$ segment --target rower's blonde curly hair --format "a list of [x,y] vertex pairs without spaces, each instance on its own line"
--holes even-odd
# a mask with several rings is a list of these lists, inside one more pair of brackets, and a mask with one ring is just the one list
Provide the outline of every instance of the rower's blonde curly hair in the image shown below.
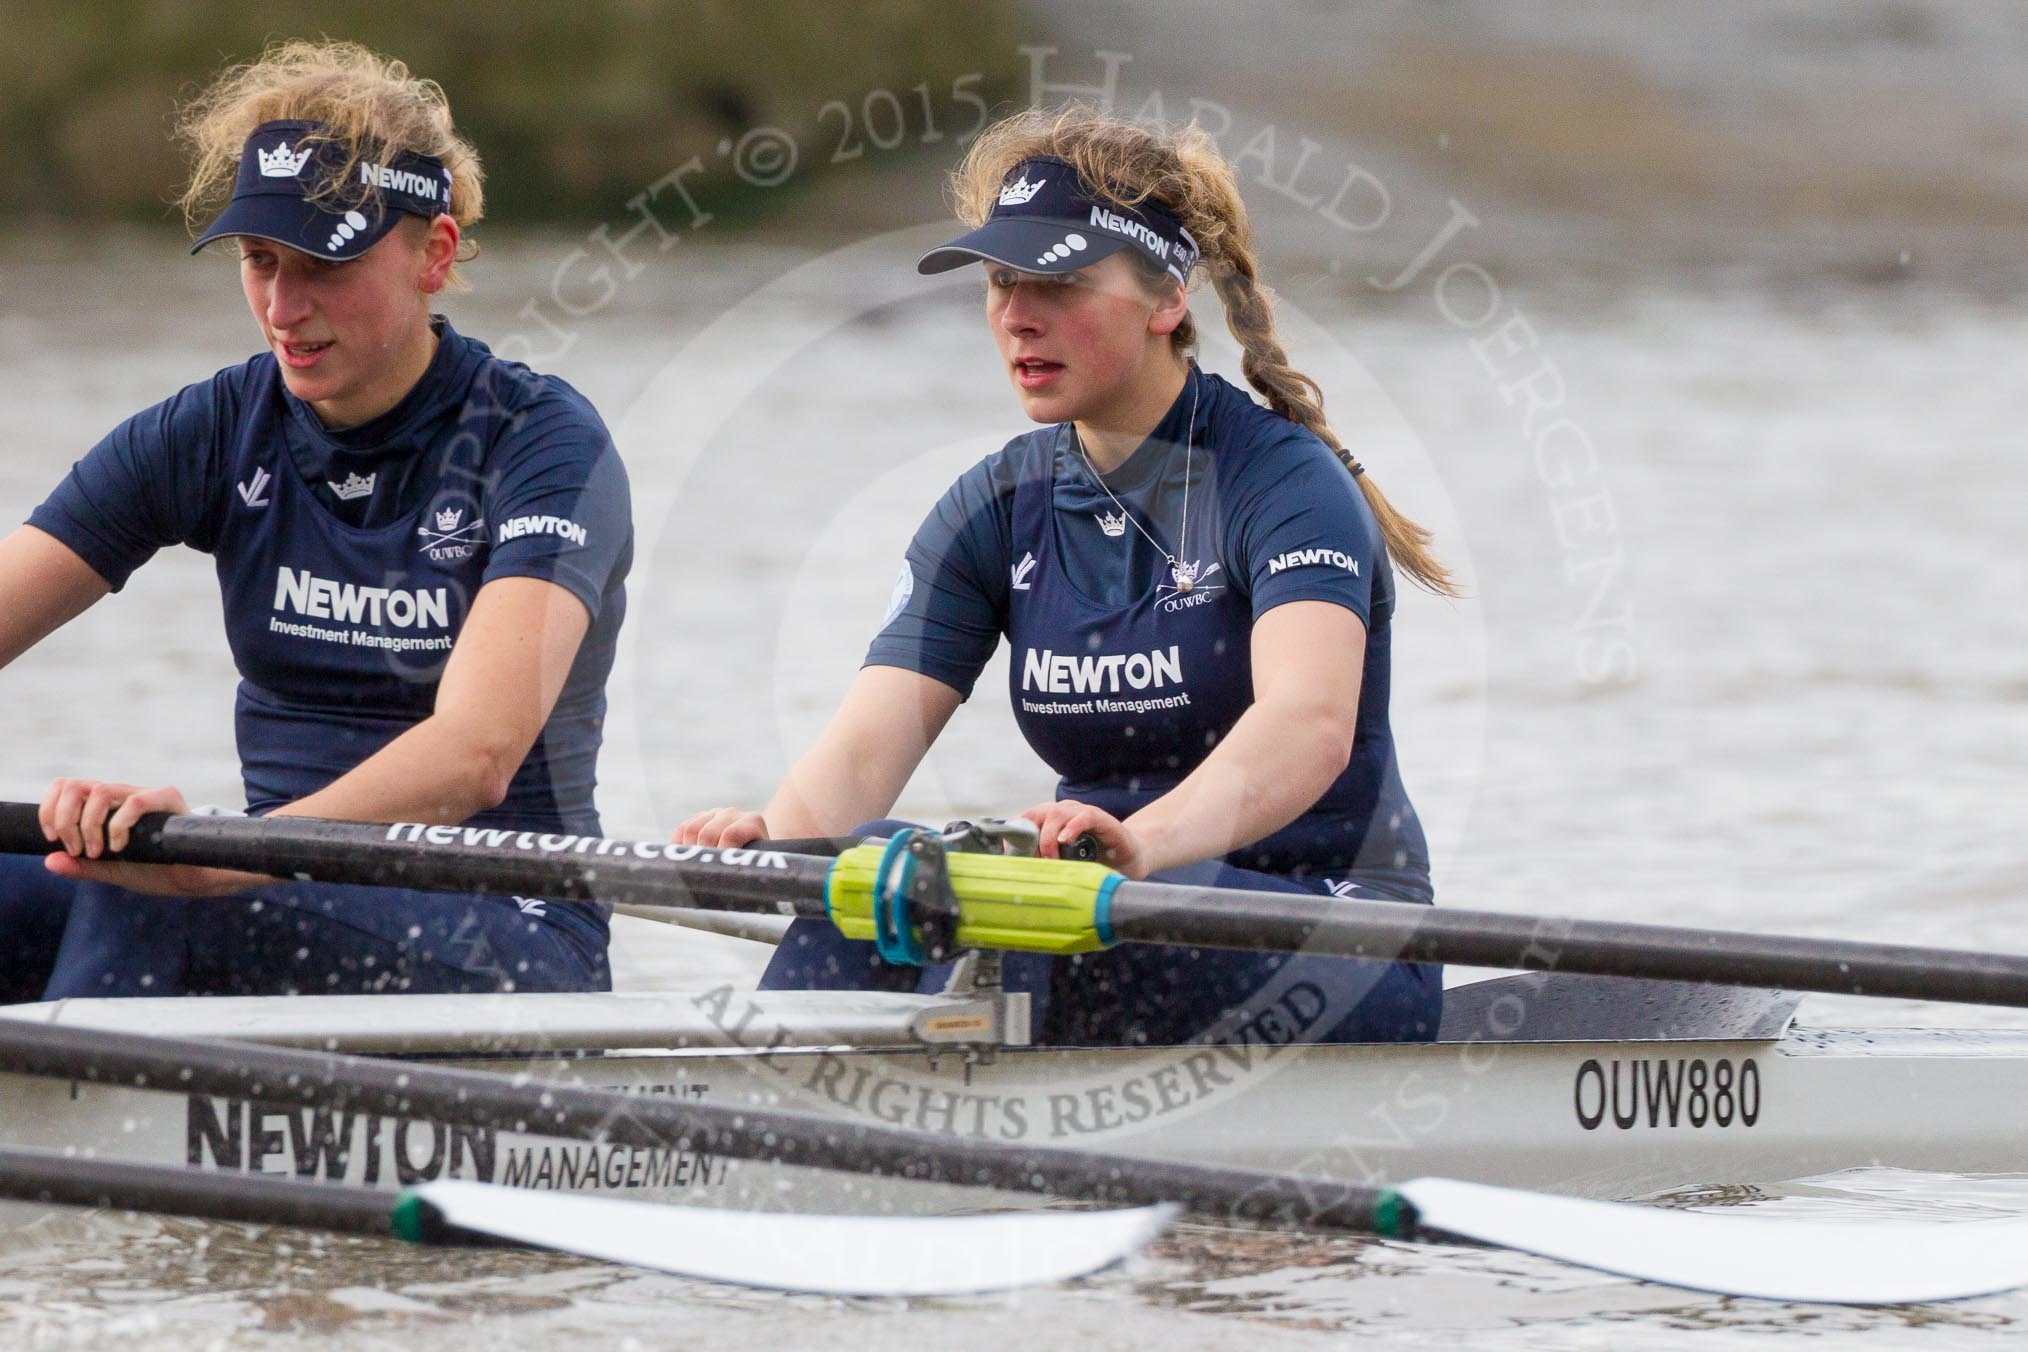
[[[1072,163],[1087,189],[1130,208],[1152,199],[1177,217],[1201,248],[1201,261],[1225,310],[1228,327],[1242,348],[1242,373],[1273,411],[1304,426],[1332,449],[1353,474],[1382,531],[1389,556],[1400,569],[1433,593],[1459,595],[1448,571],[1430,549],[1431,533],[1396,510],[1327,424],[1317,382],[1291,366],[1275,330],[1272,292],[1261,282],[1248,215],[1233,170],[1209,135],[1195,124],[1174,131],[1112,117],[1086,104],[1074,103],[1053,111],[1034,107],[1004,118],[981,133],[950,180],[951,192],[959,218],[976,228],[988,218],[1008,172],[1023,160],[1043,155]],[[1193,352],[1198,342],[1194,319],[1187,315],[1170,336],[1177,353]],[[1172,285],[1174,280],[1149,268],[1143,269],[1152,289]]]
[[[274,120],[307,120],[322,123],[344,155],[338,171],[320,191],[368,211],[382,209],[377,186],[358,183],[353,168],[361,159],[383,164],[401,150],[435,156],[452,175],[448,213],[464,233],[484,215],[483,169],[475,149],[456,134],[445,92],[433,81],[414,77],[404,63],[380,56],[354,41],[292,41],[271,44],[254,62],[229,67],[179,111],[175,135],[191,149],[192,173],[178,203],[194,232],[222,209],[232,190],[245,140],[255,127]],[[476,256],[477,244],[463,237],[459,251],[460,263]],[[450,284],[462,288],[465,283],[454,263]]]

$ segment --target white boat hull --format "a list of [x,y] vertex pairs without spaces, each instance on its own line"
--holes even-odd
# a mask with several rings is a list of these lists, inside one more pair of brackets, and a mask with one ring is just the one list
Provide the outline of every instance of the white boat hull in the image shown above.
[[[1032,1145],[1071,1146],[1365,1183],[1434,1175],[1588,1196],[1624,1198],[1701,1185],[1758,1185],[1867,1165],[1972,1173],[2028,1170],[2018,1117],[2028,1098],[2028,1035],[1993,1032],[1832,1033],[1796,1030],[1777,1040],[1500,1043],[1131,1051],[1014,1051],[970,1068],[949,1054],[933,1065],[921,1052],[794,1050],[763,1057],[726,1050],[464,1061],[475,1068],[725,1104],[756,1103]],[[986,1204],[984,1195],[619,1145],[565,1142],[411,1121],[9,1075],[0,1076],[0,1132],[8,1144],[156,1163],[292,1174],[387,1188],[437,1178],[466,1178],[527,1187],[605,1191],[691,1203],[805,1210],[926,1210]]]

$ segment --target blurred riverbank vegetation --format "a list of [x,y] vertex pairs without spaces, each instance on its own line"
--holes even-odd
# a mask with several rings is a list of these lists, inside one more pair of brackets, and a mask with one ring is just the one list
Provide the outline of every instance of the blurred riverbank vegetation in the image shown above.
[[760,186],[774,170],[735,172],[737,140],[757,128],[779,128],[800,147],[799,186],[851,161],[833,158],[856,145],[882,152],[948,151],[978,110],[967,98],[953,103],[953,87],[996,106],[1019,90],[1009,6],[950,6],[934,0],[856,0],[847,6],[793,0],[500,0],[469,7],[228,0],[119,0],[83,5],[52,0],[8,0],[0,52],[0,143],[14,172],[0,178],[0,224],[163,219],[185,168],[169,143],[175,105],[226,65],[251,60],[272,40],[325,36],[359,41],[444,86],[461,131],[477,145],[488,172],[488,219],[501,223],[577,220],[610,212],[695,156],[701,162],[686,186],[710,193],[715,214],[756,217],[771,208]]

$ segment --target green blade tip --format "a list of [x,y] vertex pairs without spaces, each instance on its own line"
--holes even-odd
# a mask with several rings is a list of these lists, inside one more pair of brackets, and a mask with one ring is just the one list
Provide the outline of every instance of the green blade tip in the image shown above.
[[396,1237],[409,1242],[419,1244],[426,1243],[426,1219],[428,1204],[411,1189],[405,1189],[396,1198],[390,1214],[391,1230]]
[[1373,1232],[1383,1237],[1406,1240],[1415,1238],[1417,1228],[1417,1210],[1411,1201],[1395,1189],[1385,1187],[1379,1191],[1373,1210]]

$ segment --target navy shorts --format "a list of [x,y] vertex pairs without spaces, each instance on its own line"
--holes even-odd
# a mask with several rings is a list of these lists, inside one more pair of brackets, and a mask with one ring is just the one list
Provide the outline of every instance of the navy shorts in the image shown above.
[[557,991],[610,990],[606,920],[600,909],[579,903],[321,883],[283,882],[224,897],[186,899],[151,896],[103,884],[78,882],[49,873],[38,856],[0,856],[0,1003],[80,997]]
[[[1393,1042],[1434,1040],[1441,1020],[1442,986],[1440,965],[1126,943],[1104,952],[1063,957],[1008,953],[1002,966],[1005,988],[1029,993],[1038,1046],[1179,1045],[1192,1042]],[[918,968],[885,963],[871,941],[848,940],[827,920],[804,918],[791,925],[759,983],[763,990],[840,989],[934,992],[943,989],[949,965]],[[1153,875],[1150,881],[1427,904],[1431,900],[1390,882],[1283,877],[1210,861]],[[877,821],[854,833],[881,837],[910,824]]]

